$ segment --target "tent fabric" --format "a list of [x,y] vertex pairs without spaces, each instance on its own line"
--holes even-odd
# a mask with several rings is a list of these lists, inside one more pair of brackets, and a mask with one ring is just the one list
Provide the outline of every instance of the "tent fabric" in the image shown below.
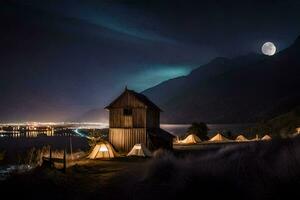
[[191,135],[188,135],[185,139],[177,141],[179,142],[177,143],[184,144],[193,144],[200,143],[201,141],[201,140],[198,136],[194,134],[189,134]]
[[117,152],[115,151],[113,147],[109,142],[105,141],[102,141],[95,145],[95,146],[93,150],[89,155],[88,158],[91,159],[104,159],[117,157],[119,156]]
[[148,148],[142,143],[143,144],[135,144],[131,151],[126,155],[129,156],[136,156],[147,157],[151,157],[152,155],[152,154]]
[[241,135],[240,135],[236,137],[235,141],[249,141],[245,136]]
[[261,140],[271,140],[272,139],[269,135],[265,135],[264,138],[263,136]]
[[230,140],[221,134],[219,133],[217,134],[208,141],[210,141],[214,142],[223,141],[228,141]]
[[260,140],[258,134],[256,134],[255,138],[249,140],[252,141],[259,141]]
[[292,139],[294,137],[296,137],[300,136],[300,127],[298,127],[297,129],[296,127],[296,132],[291,135]]
[[300,132],[297,132],[291,135],[292,139],[293,137],[297,137],[300,136]]

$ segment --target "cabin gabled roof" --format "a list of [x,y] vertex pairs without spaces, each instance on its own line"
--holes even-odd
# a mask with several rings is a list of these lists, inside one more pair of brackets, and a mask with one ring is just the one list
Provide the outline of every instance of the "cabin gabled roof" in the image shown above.
[[127,87],[126,87],[123,93],[118,97],[111,103],[107,106],[104,108],[109,109],[110,109],[114,107],[115,103],[125,95],[128,94],[132,95],[136,98],[142,103],[149,108],[160,111],[161,113],[162,111],[162,110],[150,100],[144,95],[140,93],[138,93],[133,90],[128,90]]
[[167,141],[168,140],[171,138],[175,138],[175,136],[163,129],[159,128],[153,128],[155,129],[148,128],[147,130],[147,134],[148,134],[153,137],[157,137],[159,138]]

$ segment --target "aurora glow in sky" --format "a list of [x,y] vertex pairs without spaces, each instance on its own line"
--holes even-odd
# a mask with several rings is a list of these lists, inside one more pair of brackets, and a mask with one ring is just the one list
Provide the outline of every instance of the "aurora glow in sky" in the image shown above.
[[24,1],[8,0],[1,3],[0,10],[1,31],[0,36],[0,49],[2,53],[0,58],[1,76],[0,82],[1,100],[0,108],[2,113],[0,121],[53,120],[62,120],[69,119],[91,109],[103,107],[119,94],[126,85],[131,89],[142,91],[169,79],[189,74],[192,70],[218,56],[232,57],[253,52],[260,53],[260,45],[265,41],[274,41],[279,51],[289,45],[300,32],[300,23],[299,2],[290,0],[284,1],[200,1],[196,3],[192,1],[169,0],[151,1],[136,0],[94,1],[64,0],[60,1],[42,0],[28,0]]

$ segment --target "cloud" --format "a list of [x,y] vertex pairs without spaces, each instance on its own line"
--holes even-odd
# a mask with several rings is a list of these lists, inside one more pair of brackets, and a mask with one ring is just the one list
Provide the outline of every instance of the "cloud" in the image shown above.
[[138,91],[141,91],[154,86],[166,80],[167,80],[181,76],[184,76],[189,74],[193,67],[194,66],[186,65],[149,65],[145,67],[140,72],[133,74],[131,78],[129,79],[128,86]]
[[[97,4],[93,2],[80,2],[72,1],[72,4],[66,1],[64,1],[57,3],[49,1],[51,2],[36,2],[33,4],[28,4],[22,3],[26,6],[52,14],[54,16],[60,16],[64,18],[70,19],[72,25],[72,20],[78,20],[85,24],[91,24],[103,29],[104,28],[116,33],[120,34],[119,37],[125,36],[134,38],[139,40],[143,40],[153,42],[161,42],[174,45],[178,42],[170,38],[165,36],[156,30],[158,26],[161,30],[161,25],[159,24],[159,20],[153,16],[144,12],[140,12],[135,9],[122,6],[118,4],[112,3],[105,3]],[[112,34],[110,36],[119,39],[118,35]],[[65,24],[66,29],[70,29],[70,26]],[[110,34],[104,33],[108,35]]]

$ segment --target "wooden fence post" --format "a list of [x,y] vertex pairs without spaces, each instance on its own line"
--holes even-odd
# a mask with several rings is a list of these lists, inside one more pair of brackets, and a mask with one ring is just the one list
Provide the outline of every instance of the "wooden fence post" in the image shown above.
[[53,166],[52,157],[52,150],[51,145],[49,151],[49,156],[50,168],[54,167]]
[[66,149],[64,149],[63,163],[63,172],[66,173]]
[[69,137],[70,141],[70,149],[71,159],[73,162],[73,157],[72,144],[72,135],[70,133],[70,139]]

